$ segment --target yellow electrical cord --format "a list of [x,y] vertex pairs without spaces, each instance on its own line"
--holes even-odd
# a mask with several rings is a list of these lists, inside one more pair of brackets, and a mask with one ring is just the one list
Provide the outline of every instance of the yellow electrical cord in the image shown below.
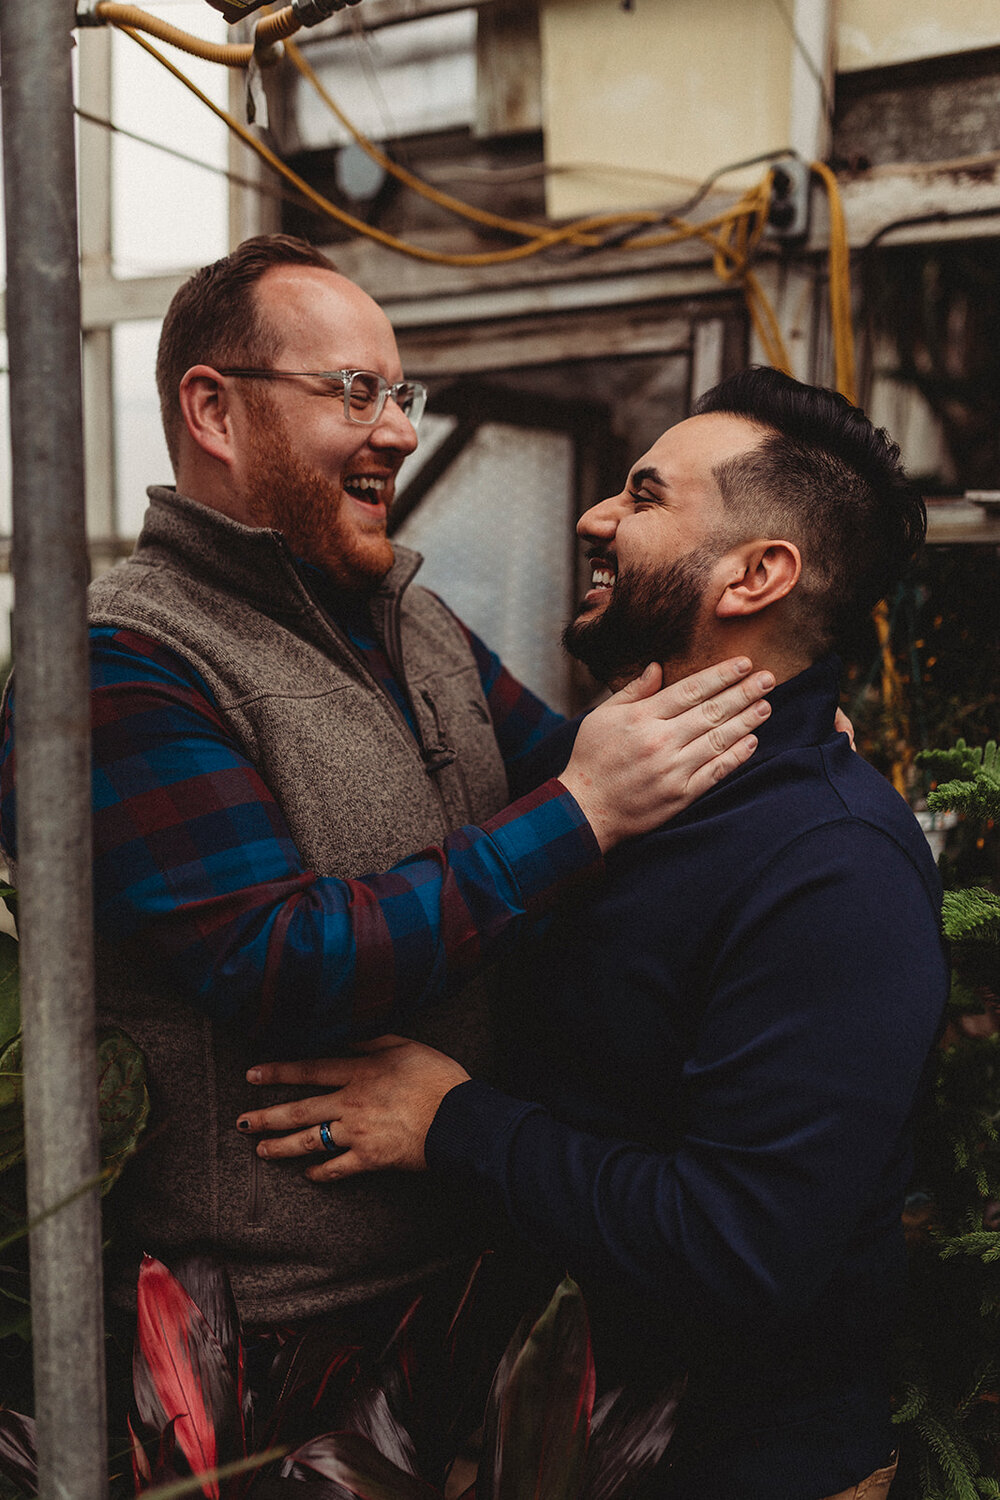
[[[654,211],[593,215],[558,228],[526,226],[534,236],[521,245],[486,252],[454,253],[437,252],[406,241],[363,222],[331,202],[316,191],[235,118],[209,98],[198,86],[132,27],[116,22],[120,29],[146,50],[193,93],[249,147],[321,212],[361,235],[414,258],[430,263],[461,267],[498,264],[527,258],[556,244],[567,243],[599,246],[601,242],[595,232],[630,224],[647,224],[660,222],[662,216]],[[733,209],[721,214],[701,225],[684,227],[661,241],[667,243],[700,236],[715,245],[710,230],[727,222],[744,210],[738,205]]]
[[294,34],[302,25],[289,6],[258,21],[252,43],[215,43],[186,32],[132,4],[121,3],[117,0],[100,0],[94,11],[97,17],[125,30],[131,28],[144,31],[194,56],[232,68],[248,66],[254,54]]
[[[851,314],[849,247],[842,204],[835,176],[825,163],[813,162],[810,169],[823,181],[828,196],[830,219],[829,270],[830,314],[834,346],[836,388],[852,402],[857,400],[854,341]],[[910,741],[903,686],[892,649],[890,613],[887,601],[881,600],[872,613],[879,647],[883,713],[898,744],[907,747]],[[890,773],[893,785],[903,798],[907,796],[906,769],[912,759],[912,752],[898,756],[893,745]]]
[[830,219],[829,282],[831,326],[834,340],[835,380],[837,390],[856,405],[857,399],[853,329],[851,314],[850,256],[845,217],[836,177],[824,162],[816,161],[811,164],[811,171],[822,180],[827,193]]
[[[121,28],[178,78],[241,139],[324,215],[391,249],[429,263],[453,266],[488,266],[526,258],[558,244],[599,249],[599,231],[626,225],[652,225],[663,221],[657,212],[595,215],[556,229],[497,215],[464,202],[431,186],[393,161],[357,129],[332,98],[295,43],[287,42],[286,50],[291,61],[358,145],[386,171],[419,195],[472,222],[523,238],[523,244],[502,250],[464,254],[435,253],[366,224],[316,192],[233,117],[206,97],[191,80],[138,34],[141,29],[193,55],[231,67],[247,67],[252,57],[301,27],[290,6],[257,22],[253,44],[219,44],[205,41],[120,0],[98,0],[96,16]],[[741,284],[753,328],[771,365],[788,372],[790,363],[774,311],[750,263],[766,225],[772,178],[770,174],[731,208],[695,226],[674,218],[667,233],[630,236],[621,242],[621,249],[658,248],[698,237],[713,251],[713,266],[720,279]],[[824,182],[830,203],[829,290],[837,389],[855,401],[854,350],[850,314],[849,251],[837,181],[825,163],[813,162],[810,169]]]
[[331,113],[365,153],[385,171],[426,199],[465,218],[492,228],[523,236],[534,237],[539,233],[540,225],[513,220],[479,209],[433,187],[392,160],[358,129],[332,98],[296,44],[290,41],[285,48],[286,54],[302,77],[306,79]]

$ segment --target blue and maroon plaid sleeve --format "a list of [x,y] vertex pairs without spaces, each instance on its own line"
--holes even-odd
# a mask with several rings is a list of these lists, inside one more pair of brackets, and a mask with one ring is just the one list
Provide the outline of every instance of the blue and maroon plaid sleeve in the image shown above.
[[[95,917],[98,933],[167,973],[180,994],[217,1020],[252,1029],[265,1046],[296,1053],[320,1052],[352,1035],[375,1034],[412,1010],[460,985],[487,957],[498,955],[522,923],[546,912],[564,889],[599,866],[597,843],[576,804],[558,783],[548,782],[481,827],[467,826],[383,874],[343,882],[305,869],[277,802],[232,737],[205,683],[180,656],[132,631],[92,631],[92,688]],[[15,855],[14,696],[8,704],[0,779],[2,842]]]

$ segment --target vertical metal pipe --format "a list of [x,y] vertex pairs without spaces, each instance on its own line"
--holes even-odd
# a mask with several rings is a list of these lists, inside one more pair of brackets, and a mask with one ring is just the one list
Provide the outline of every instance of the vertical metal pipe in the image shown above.
[[84,595],[86,586],[79,289],[71,54],[73,0],[0,0],[12,444],[18,785],[18,857],[29,1213],[40,1221],[31,1232],[30,1252],[40,1492],[47,1500],[100,1500],[107,1488],[99,1197],[92,1184],[98,1168],[94,1032],[87,659]]

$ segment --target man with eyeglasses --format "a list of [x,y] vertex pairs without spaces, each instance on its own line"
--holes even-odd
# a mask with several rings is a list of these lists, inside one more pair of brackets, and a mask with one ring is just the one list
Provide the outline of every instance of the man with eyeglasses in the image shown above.
[[[271,1328],[335,1312],[368,1338],[382,1338],[416,1288],[477,1240],[466,1202],[403,1176],[323,1191],[294,1166],[263,1164],[232,1121],[255,1100],[243,1076],[253,1057],[318,1054],[399,1027],[490,1075],[489,965],[525,925],[600,873],[604,850],[663,820],[751,754],[771,678],[739,659],[662,693],[656,668],[587,718],[578,733],[518,684],[436,597],[411,583],[420,559],[389,542],[386,525],[400,463],[414,448],[425,388],[404,378],[391,326],[376,304],[307,243],[279,236],[254,239],[192,277],[174,297],[162,330],[156,374],[176,488],[155,487],[134,555],[91,587],[95,913],[100,1017],[132,1035],[148,1059],[153,1124],[130,1178],[116,1298],[133,1291],[138,1250],[168,1260],[207,1248],[225,1262],[245,1324]],[[13,728],[16,698],[9,692],[3,777],[3,845],[15,859]]]

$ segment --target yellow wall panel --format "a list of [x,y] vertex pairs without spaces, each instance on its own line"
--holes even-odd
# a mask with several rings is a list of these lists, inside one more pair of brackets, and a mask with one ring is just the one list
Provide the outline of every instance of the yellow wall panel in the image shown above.
[[[585,166],[592,169],[549,177],[548,210],[557,218],[622,207],[676,202],[684,196],[686,182],[696,183],[726,164],[787,146],[792,41],[776,5],[738,0],[641,0],[627,12],[611,0],[540,0],[546,157],[551,164]],[[734,181],[749,182],[759,178],[762,169],[753,169]]]
[[836,13],[837,68],[846,71],[886,65],[1000,44],[1000,0],[839,0]]

